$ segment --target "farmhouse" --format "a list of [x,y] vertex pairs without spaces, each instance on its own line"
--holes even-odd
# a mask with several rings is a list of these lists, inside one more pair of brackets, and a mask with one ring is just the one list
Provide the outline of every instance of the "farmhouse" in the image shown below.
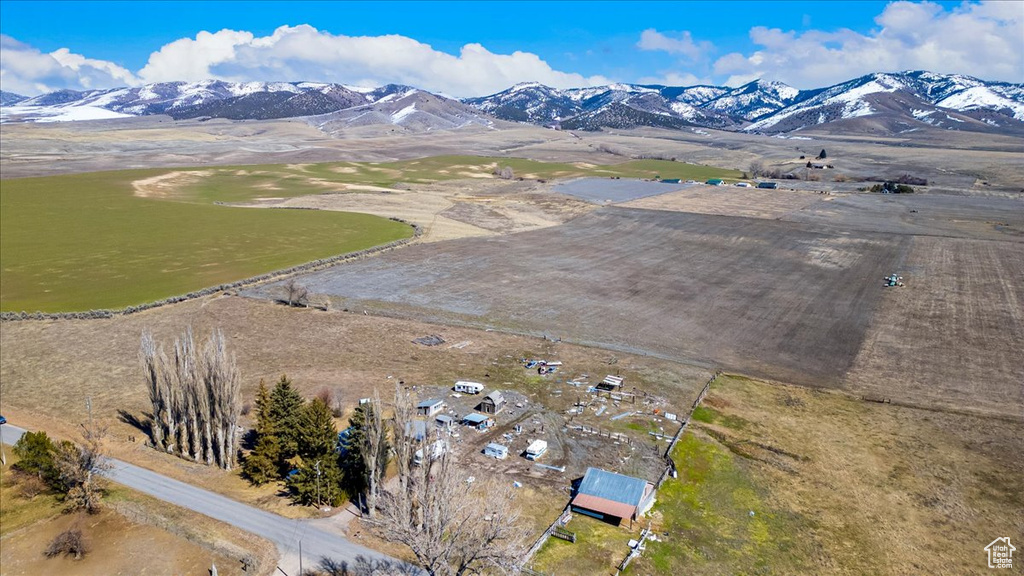
[[483,451],[485,455],[491,457],[502,460],[508,457],[508,447],[506,446],[495,443],[488,443],[485,447]]
[[417,406],[417,413],[428,417],[438,413],[442,410],[444,403],[442,399],[431,399],[420,402]]
[[471,394],[479,394],[484,388],[484,384],[468,381],[457,381],[454,386],[454,390],[455,392]]
[[642,479],[623,475],[595,468],[588,468],[575,492],[571,505],[573,511],[593,517],[615,525],[621,525],[626,519],[631,523],[648,511],[653,504],[655,488],[652,483]]
[[528,447],[525,453],[525,457],[530,460],[537,460],[548,450],[547,442],[543,440],[534,440]]
[[494,391],[485,396],[484,398],[477,407],[477,410],[489,414],[498,414],[503,409],[506,402],[500,391]]
[[494,425],[494,419],[483,414],[475,413],[470,413],[463,418],[463,424],[470,426],[482,431]]

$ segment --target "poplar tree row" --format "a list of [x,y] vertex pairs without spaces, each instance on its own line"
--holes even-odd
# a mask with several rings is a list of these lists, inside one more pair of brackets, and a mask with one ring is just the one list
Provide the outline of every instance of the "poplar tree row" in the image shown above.
[[237,429],[241,411],[240,392],[240,379],[234,357],[227,352],[223,333],[218,328],[199,346],[195,344],[191,326],[174,343],[169,357],[148,331],[142,333],[139,357],[152,406],[151,437],[155,447],[191,460],[230,469],[235,465],[238,441]]

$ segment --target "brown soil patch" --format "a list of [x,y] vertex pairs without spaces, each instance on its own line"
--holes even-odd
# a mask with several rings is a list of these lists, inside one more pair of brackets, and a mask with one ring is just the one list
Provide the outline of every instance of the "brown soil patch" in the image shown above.
[[181,187],[190,185],[213,173],[210,171],[177,171],[138,180],[132,182],[135,196],[146,198],[164,198],[173,197]]
[[[0,551],[0,561],[5,575],[72,574],[86,576],[104,576],[113,574],[206,574],[214,563],[221,574],[243,574],[238,560],[208,550],[183,538],[156,527],[132,522],[113,511],[105,510],[96,515],[62,515],[37,524],[4,538]],[[83,559],[77,561],[70,557],[46,558],[43,552],[56,535],[73,527],[82,531],[90,551]]]

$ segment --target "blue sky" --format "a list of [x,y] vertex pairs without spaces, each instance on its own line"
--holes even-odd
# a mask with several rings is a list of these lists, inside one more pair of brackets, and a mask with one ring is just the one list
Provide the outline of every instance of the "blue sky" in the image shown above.
[[[1,82],[8,91],[35,92],[55,88],[88,88],[177,79],[190,80],[212,77],[235,80],[332,81],[359,83],[403,82],[460,96],[482,95],[519,81],[535,80],[563,87],[616,81],[637,82],[737,84],[759,76],[804,88],[824,86],[867,72],[919,68],[972,74],[999,80],[1024,82],[1020,53],[1024,51],[1024,2],[884,2],[447,2],[45,2],[1,1],[0,30],[4,37]],[[57,61],[52,67],[44,60],[48,55]]]

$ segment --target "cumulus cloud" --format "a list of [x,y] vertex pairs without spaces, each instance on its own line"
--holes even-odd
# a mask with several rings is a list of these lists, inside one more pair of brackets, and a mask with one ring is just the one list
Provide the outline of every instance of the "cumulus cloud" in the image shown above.
[[714,73],[731,85],[738,85],[755,78],[780,80],[801,88],[821,87],[873,72],[921,69],[942,73],[965,73],[985,79],[1024,82],[1024,60],[1020,42],[1024,35],[1024,13],[1019,2],[999,2],[965,3],[949,10],[931,2],[916,3],[900,1],[888,4],[875,21],[879,28],[865,35],[846,29],[830,32],[811,30],[799,32],[762,27],[751,28],[750,39],[761,48],[749,54],[731,53],[723,56],[714,63]]
[[270,36],[257,37],[245,31],[222,30],[214,33],[202,32],[194,38],[181,39],[166,45],[152,54],[139,76],[147,82],[216,78],[235,81],[270,80],[307,80],[366,85],[402,83],[457,96],[473,96],[497,92],[521,81],[536,81],[557,87],[572,87],[607,83],[608,79],[598,76],[588,77],[556,70],[535,54],[518,51],[508,54],[494,54],[479,44],[465,44],[457,56],[442,52],[414,39],[399,35],[359,36],[334,35],[307,25],[278,27]]
[[641,50],[656,51],[662,51],[672,54],[684,56],[691,61],[696,62],[713,50],[713,43],[706,41],[695,41],[689,31],[684,31],[675,38],[666,35],[652,28],[643,31],[637,45]]
[[50,53],[46,53],[6,35],[0,34],[0,85],[6,91],[30,95],[61,89],[87,90],[139,84],[138,79],[128,70],[112,62],[88,58],[63,48]]
[[534,53],[518,51],[508,54],[496,54],[477,43],[465,44],[457,55],[439,51],[414,39],[400,35],[356,36],[335,35],[307,25],[278,27],[271,35],[257,36],[250,32],[224,29],[216,32],[202,31],[193,38],[182,38],[166,44],[150,55],[144,67],[135,74],[113,63],[75,54],[64,48],[48,54],[3,35],[3,62],[0,72],[5,90],[31,95],[62,88],[79,89],[104,88],[154,82],[217,79],[233,81],[322,81],[367,86],[401,83],[455,96],[477,96],[501,91],[518,82],[536,81],[560,88],[607,84],[610,80],[601,76],[588,76],[556,70]]

